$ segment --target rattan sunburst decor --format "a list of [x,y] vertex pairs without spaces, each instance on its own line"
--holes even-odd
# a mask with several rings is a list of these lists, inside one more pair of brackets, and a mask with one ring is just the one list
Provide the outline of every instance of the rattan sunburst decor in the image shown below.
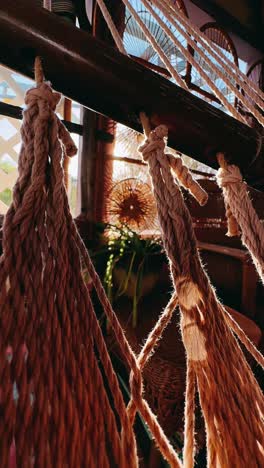
[[108,207],[108,211],[111,223],[116,224],[126,224],[131,230],[140,231],[154,229],[156,225],[157,214],[155,202],[150,186],[138,179],[134,178],[129,178],[116,183],[113,187],[109,195]]

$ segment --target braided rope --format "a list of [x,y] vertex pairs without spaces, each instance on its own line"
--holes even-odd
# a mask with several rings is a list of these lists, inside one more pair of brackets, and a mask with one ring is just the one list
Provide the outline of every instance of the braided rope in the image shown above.
[[110,323],[118,344],[123,355],[124,355],[131,370],[131,376],[130,380],[131,384],[131,395],[137,409],[145,420],[148,425],[157,445],[165,459],[168,461],[173,468],[177,468],[181,467],[181,463],[176,453],[173,449],[154,415],[146,402],[142,397],[142,381],[141,372],[136,358],[126,338],[118,320],[114,312],[98,275],[83,243],[81,239],[78,235],[75,227],[72,221],[72,234],[76,237],[76,241],[84,260],[85,265],[93,283],[103,309]]
[[218,157],[218,160],[221,167],[218,172],[217,179],[218,184],[222,189],[225,202],[225,205],[229,207],[233,216],[240,227],[241,231],[241,239],[243,243],[248,249],[251,255],[256,268],[263,283],[264,283],[264,226],[260,221],[249,198],[247,190],[247,186],[243,181],[239,168],[234,165],[227,165],[225,161],[224,157],[221,153]]
[[[53,92],[48,84],[44,83],[40,60],[36,59],[36,78],[41,81],[26,94],[26,107],[21,131],[22,144],[19,162],[19,176],[14,188],[13,202],[6,216],[3,231],[3,254],[0,260],[0,373],[1,388],[0,461],[1,466],[8,466],[9,453],[14,441],[17,459],[22,466],[30,466],[33,455],[36,466],[92,466],[110,466],[110,460],[124,468],[137,466],[136,446],[134,433],[127,414],[126,408],[87,289],[81,274],[80,252],[71,230],[72,221],[63,179],[62,163],[63,147],[68,156],[75,154],[75,146],[65,128],[59,121],[54,111],[61,95]],[[110,404],[94,349],[96,345],[113,400]],[[117,424],[113,404],[118,414],[121,430]],[[17,401],[14,400],[14,384],[17,390]],[[12,360],[6,358],[9,351]]]
[[[174,182],[171,174],[169,162],[164,152],[165,145],[164,138],[167,134],[167,127],[161,126],[151,132],[145,144],[140,148],[144,160],[148,162],[157,204],[159,219],[163,234],[164,243],[170,262],[172,275],[177,294],[181,312],[181,328],[188,359],[196,376],[200,396],[200,400],[206,424],[208,458],[212,463],[216,460],[223,466],[258,466],[264,463],[263,450],[264,444],[263,421],[260,415],[264,408],[263,396],[236,340],[227,324],[224,310],[219,302],[201,265],[192,226],[191,218],[185,206],[179,188]],[[193,431],[194,419],[190,417],[186,427],[187,443],[193,452]],[[189,454],[189,462],[191,467],[193,455]],[[190,396],[187,407],[192,408]]]
[[249,352],[254,358],[259,365],[264,369],[264,358],[262,354],[261,354],[250,340],[245,333],[234,319],[227,311],[228,310],[224,309],[225,313],[225,318],[228,324],[233,331]]
[[[13,202],[5,218],[3,234],[3,254],[0,259],[0,376],[1,388],[0,461],[2,466],[8,466],[11,449],[15,442],[17,458],[22,466],[30,466],[33,455],[36,466],[92,466],[111,466],[112,461],[122,468],[137,467],[136,443],[132,424],[136,410],[140,412],[148,425],[163,455],[172,467],[181,467],[181,463],[144,398],[141,370],[149,359],[178,302],[181,308],[181,328],[188,359],[186,403],[185,452],[187,466],[193,466],[194,446],[194,396],[196,378],[208,434],[209,459],[228,466],[237,466],[241,462],[247,466],[257,467],[263,465],[263,423],[258,416],[264,412],[263,397],[236,341],[227,326],[231,321],[217,300],[200,263],[190,217],[171,172],[171,156],[164,155],[166,127],[162,126],[151,132],[141,151],[150,168],[160,221],[169,258],[176,291],[147,340],[138,358],[132,352],[72,219],[63,182],[62,159],[64,149],[67,155],[75,154],[74,143],[54,112],[60,98],[43,79],[40,60],[36,59],[37,87],[28,91],[25,99],[27,106],[21,131],[22,143],[18,167],[19,175],[14,188]],[[120,347],[130,367],[131,402],[126,409],[119,387],[81,270],[81,258],[85,264]],[[179,179],[202,200],[204,195],[177,162],[174,170]],[[260,358],[236,325],[231,324],[235,332],[256,358]],[[98,355],[111,393],[111,405],[98,362]],[[118,413],[119,426],[116,421],[114,410]],[[228,430],[232,423],[233,433]]]
[[183,187],[187,189],[202,207],[207,203],[208,199],[208,194],[194,178],[188,168],[184,164],[181,158],[167,153],[167,157],[172,170]]
[[194,458],[195,448],[194,444],[195,436],[195,402],[196,380],[195,373],[191,363],[188,359],[187,362],[186,389],[185,404],[185,424],[184,447],[183,454],[184,464],[184,468],[193,468],[194,464]]

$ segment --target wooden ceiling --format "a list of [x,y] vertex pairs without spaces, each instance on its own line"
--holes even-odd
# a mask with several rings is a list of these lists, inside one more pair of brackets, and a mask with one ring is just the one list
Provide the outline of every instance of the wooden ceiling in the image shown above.
[[254,47],[264,53],[264,0],[190,0],[196,5],[209,14],[225,29],[235,33]]
[[213,3],[224,9],[224,10],[235,18],[244,26],[253,31],[260,28],[262,24],[262,11],[263,1],[259,0],[255,1],[249,0],[212,0],[212,4]]

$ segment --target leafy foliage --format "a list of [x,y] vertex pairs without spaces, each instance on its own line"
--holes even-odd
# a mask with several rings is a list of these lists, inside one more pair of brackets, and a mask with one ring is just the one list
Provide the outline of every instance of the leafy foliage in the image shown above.
[[[138,303],[142,295],[142,288],[143,280],[147,273],[159,272],[164,261],[163,248],[159,239],[151,238],[143,238],[137,233],[128,228],[126,225],[120,226],[108,225],[105,226],[105,235],[107,239],[107,244],[96,253],[97,256],[103,255],[107,255],[107,261],[104,276],[104,283],[108,297],[112,302],[116,299],[126,294],[129,286],[132,274],[135,280],[134,284],[133,299],[133,326],[136,326],[137,318],[137,309]],[[125,272],[122,280],[116,289],[114,288],[113,279],[114,271],[120,268]]]
[[0,199],[5,205],[9,206],[11,204],[12,198],[12,193],[11,189],[7,188],[5,190],[0,193]]

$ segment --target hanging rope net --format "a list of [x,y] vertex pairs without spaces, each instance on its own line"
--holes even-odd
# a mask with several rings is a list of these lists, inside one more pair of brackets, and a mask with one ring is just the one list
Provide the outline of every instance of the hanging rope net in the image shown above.
[[[187,385],[186,390],[184,466],[194,466],[194,401],[196,382],[198,386],[200,401],[206,425],[208,462],[208,466],[261,466],[264,460],[263,445],[264,441],[263,430],[263,396],[236,341],[231,329],[248,345],[227,313],[218,301],[200,262],[190,216],[186,208],[180,191],[171,174],[169,158],[164,153],[165,143],[164,139],[167,135],[167,127],[161,126],[149,134],[149,138],[141,148],[144,160],[148,162],[165,246],[170,262],[172,276],[181,312],[181,327],[183,340],[187,355]],[[248,413],[247,404],[253,404],[252,412]],[[255,355],[260,363],[264,357]]]
[[148,424],[164,455],[173,466],[181,465],[147,403],[142,398],[141,374],[137,361],[126,340],[71,217],[63,177],[62,163],[64,154],[71,156],[77,151],[68,133],[54,112],[61,95],[52,91],[37,67],[37,87],[28,91],[25,100],[27,107],[24,113],[21,132],[22,144],[19,161],[19,176],[13,192],[13,202],[5,218],[3,233],[3,254],[0,260],[0,403],[1,416],[0,433],[1,438],[0,453],[1,466],[8,466],[11,455],[15,452],[18,466],[110,466],[130,467],[137,466],[136,444],[133,429],[91,300],[87,287],[82,276],[81,263],[87,269],[123,354],[133,372],[134,380],[131,389],[134,403]]
[[[237,337],[263,368],[264,359],[219,302],[200,261],[190,215],[185,205],[178,183],[184,184],[201,204],[206,203],[206,194],[178,159],[165,153],[167,127],[161,126],[152,131],[142,115],[147,137],[140,150],[150,172],[164,244],[168,255],[175,292],[146,341],[138,357],[132,352],[71,217],[63,177],[63,157],[75,155],[76,149],[68,133],[54,112],[60,98],[43,79],[42,71],[37,60],[36,73],[37,86],[28,91],[21,132],[22,144],[19,160],[19,176],[14,188],[13,202],[5,217],[3,232],[3,252],[0,263],[0,466],[45,467],[138,467],[136,439],[133,426],[136,412],[141,414],[163,456],[172,467],[181,467],[182,463],[143,396],[142,370],[149,360],[176,307],[180,308],[182,337],[187,357],[184,457],[184,467],[193,468],[195,453],[195,394],[197,389],[206,427],[208,467],[235,467],[242,466],[259,467],[264,465],[264,398],[238,343]],[[131,370],[130,381],[131,400],[126,408],[87,286],[82,275],[82,265],[86,269],[124,359]],[[155,18],[157,7],[177,22],[180,18],[187,32],[195,36],[195,31],[169,1],[141,1]],[[230,184],[238,181],[219,174],[226,194],[226,203],[242,229],[244,221],[228,195]],[[263,254],[250,248],[252,255],[257,258]],[[248,88],[253,95],[255,91],[253,86]],[[185,83],[176,73],[178,82]],[[259,101],[263,105],[262,97],[259,93]],[[158,49],[154,41],[151,46]]]
[[[19,177],[14,188],[13,202],[5,218],[3,234],[3,254],[0,260],[0,317],[1,445],[0,460],[2,466],[8,466],[11,454],[15,452],[18,466],[113,466],[129,467],[138,466],[133,421],[138,410],[147,423],[165,459],[174,467],[180,467],[181,463],[143,397],[141,371],[149,359],[177,304],[181,306],[183,339],[187,352],[188,361],[186,404],[185,466],[193,466],[194,454],[194,394],[197,382],[207,430],[209,465],[214,466],[216,459],[224,466],[237,466],[241,460],[247,466],[260,466],[263,462],[263,396],[229,327],[230,325],[262,365],[264,360],[219,304],[200,263],[190,219],[179,189],[171,176],[172,158],[164,155],[166,127],[158,127],[141,148],[144,159],[149,164],[165,245],[169,256],[176,291],[147,340],[138,358],[131,351],[85,248],[77,232],[71,216],[63,180],[62,159],[75,153],[73,142],[54,112],[60,97],[58,93],[54,93],[38,71],[37,87],[27,91],[22,131],[22,145],[19,162]],[[122,352],[131,370],[130,388],[132,400],[126,409],[89,293],[82,276],[81,263],[86,267]],[[204,192],[196,182],[191,183],[190,174],[179,171],[178,176],[182,178],[200,201],[204,203]]]

